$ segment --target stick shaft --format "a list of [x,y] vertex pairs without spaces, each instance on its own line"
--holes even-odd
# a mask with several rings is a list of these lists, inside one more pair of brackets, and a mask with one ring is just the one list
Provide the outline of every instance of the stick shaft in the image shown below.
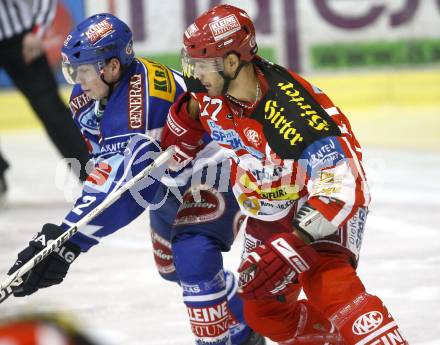
[[174,150],[169,148],[157,157],[152,164],[151,164],[116,190],[112,192],[94,209],[81,219],[74,225],[44,248],[4,281],[0,287],[0,304],[13,293],[13,287],[19,286],[23,282],[21,278],[45,258],[52,253],[75,234],[77,233],[79,228],[87,224],[121,197],[121,195],[132,187],[141,180],[152,173],[157,168],[162,165],[170,159],[174,153]]

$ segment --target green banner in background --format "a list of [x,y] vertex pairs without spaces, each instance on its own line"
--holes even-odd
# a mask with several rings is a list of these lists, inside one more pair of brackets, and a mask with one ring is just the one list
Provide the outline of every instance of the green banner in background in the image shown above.
[[[179,71],[181,70],[180,59],[180,54],[177,52],[173,54],[169,53],[161,54],[150,54],[147,52],[136,52],[136,55],[140,57],[145,57],[149,59],[157,61],[169,67]],[[258,49],[258,54],[269,61],[276,62],[276,58],[275,49],[271,47],[263,47]]]
[[440,39],[421,39],[419,40],[404,40],[392,42],[376,42],[354,43],[326,44],[316,45],[310,48],[310,54],[313,67],[317,69],[330,69],[341,68],[345,69],[349,68],[389,66],[414,66],[440,64]]

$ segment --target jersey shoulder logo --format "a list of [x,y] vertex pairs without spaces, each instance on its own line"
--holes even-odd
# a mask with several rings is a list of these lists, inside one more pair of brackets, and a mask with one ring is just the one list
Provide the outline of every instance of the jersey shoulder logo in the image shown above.
[[172,72],[169,68],[157,62],[141,58],[139,60],[144,64],[148,72],[149,96],[156,97],[173,103],[175,97],[176,91],[176,87]]
[[99,130],[99,125],[93,109],[93,108],[89,110],[84,112],[79,115],[78,120],[82,127],[87,129],[90,133],[97,134]]
[[144,87],[142,74],[138,73],[131,76],[129,84],[128,93],[128,125],[130,129],[141,129],[144,125]]

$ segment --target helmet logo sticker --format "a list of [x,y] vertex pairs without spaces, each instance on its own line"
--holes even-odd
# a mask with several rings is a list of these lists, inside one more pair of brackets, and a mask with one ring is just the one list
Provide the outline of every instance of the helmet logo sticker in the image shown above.
[[129,55],[133,53],[133,41],[131,40],[127,45],[125,51],[127,55]]
[[232,14],[211,23],[209,25],[211,31],[215,41],[218,41],[232,34],[237,31],[241,29],[239,22],[234,14]]
[[69,42],[72,38],[72,35],[69,34],[64,41],[63,45],[66,46],[67,46]]
[[256,40],[255,36],[252,36],[250,40],[249,39],[249,44],[251,48],[255,47],[256,45]]
[[113,25],[106,19],[105,19],[100,22],[90,27],[85,33],[91,44],[92,43],[93,44],[114,32],[113,27]]
[[195,33],[198,31],[198,28],[195,23],[194,23],[190,25],[185,32],[186,33],[184,33],[187,38],[189,38]]

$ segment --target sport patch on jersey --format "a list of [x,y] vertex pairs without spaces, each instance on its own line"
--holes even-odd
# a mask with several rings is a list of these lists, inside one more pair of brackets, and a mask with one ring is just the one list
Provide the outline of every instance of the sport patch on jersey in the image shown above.
[[250,171],[251,173],[255,178],[263,183],[266,182],[271,182],[280,179],[284,170],[286,170],[286,168],[282,166],[265,166],[261,168],[251,169]]
[[237,198],[238,204],[242,207],[248,212],[254,215],[258,214],[261,208],[260,202],[258,198],[256,197],[250,197],[243,193]]
[[95,115],[93,107],[86,111],[85,111],[79,115],[78,120],[82,127],[88,129],[90,133],[97,134],[95,135],[99,134],[99,127],[97,119]]
[[291,206],[295,203],[297,199],[293,200],[267,199],[260,199],[260,195],[248,195],[242,192],[241,186],[239,187],[234,186],[233,190],[237,200],[242,212],[247,215],[254,217],[263,219],[267,216],[266,220],[273,220],[282,217],[288,213]]
[[341,146],[336,138],[328,137],[322,140],[317,141],[311,145],[306,149],[305,153],[302,158],[307,159],[309,164],[310,168],[315,169],[319,168],[320,169],[333,166],[340,160],[345,158],[345,155]]
[[96,165],[94,170],[91,172],[87,178],[87,182],[89,182],[95,185],[101,186],[105,184],[107,181],[109,177],[112,170],[112,167],[108,164],[104,162],[101,162]]
[[84,191],[90,194],[107,193],[111,189],[113,185],[120,166],[125,163],[123,161],[123,156],[119,155],[113,155],[95,165],[94,169],[90,175],[85,181],[83,191]]
[[242,187],[249,193],[253,192],[257,194],[259,198],[271,200],[295,200],[299,198],[299,193],[300,189],[298,186],[294,185],[287,184],[276,187],[272,187],[268,186],[261,188],[257,183],[253,182],[247,174],[243,174],[238,180]]
[[144,114],[145,110],[144,91],[144,82],[141,74],[138,73],[131,76],[129,83],[128,90],[128,123],[129,129],[134,130],[140,129],[144,127]]
[[341,192],[342,186],[344,179],[345,175],[339,174],[334,169],[325,170],[319,171],[316,179],[313,184],[312,190],[310,194],[312,196],[326,196],[330,197],[336,194]]
[[174,226],[184,225],[207,222],[220,218],[223,214],[225,210],[225,201],[223,196],[216,189],[210,188],[206,185],[200,185],[190,189],[184,194],[182,203],[179,209],[174,222]]
[[156,97],[173,103],[175,97],[176,91],[176,87],[174,79],[171,70],[165,66],[156,62],[142,58],[138,59],[145,65],[148,71],[149,96]]
[[226,343],[228,332],[230,319],[230,315],[227,304],[227,301],[222,301],[219,303],[206,306],[193,306],[187,308],[189,318],[192,330],[197,339],[197,344],[217,344]]
[[361,207],[348,221],[345,226],[347,233],[347,242],[346,246],[358,257],[359,255],[363,239],[364,232],[367,215],[367,209]]
[[163,274],[170,274],[175,271],[175,267],[173,262],[173,258],[171,245],[170,241],[169,241],[157,234],[152,228],[151,233],[151,237],[153,248],[154,258],[158,271]]
[[235,151],[242,149],[246,150],[248,152],[253,156],[258,159],[262,159],[266,156],[256,149],[250,146],[245,145],[237,132],[233,129],[227,130],[224,129],[213,121],[209,120],[208,119],[207,123],[211,130],[211,135],[212,139],[221,144],[225,144],[231,147]]

